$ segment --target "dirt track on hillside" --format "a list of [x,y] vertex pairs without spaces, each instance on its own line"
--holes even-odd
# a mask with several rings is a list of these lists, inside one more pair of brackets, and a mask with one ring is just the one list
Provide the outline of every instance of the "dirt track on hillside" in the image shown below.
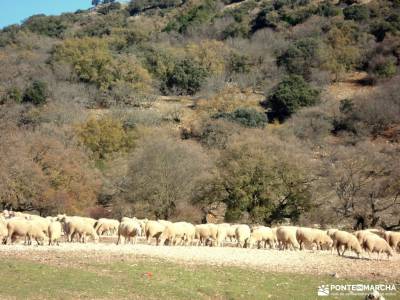
[[264,271],[322,275],[329,275],[341,278],[376,279],[391,281],[395,280],[400,281],[400,255],[397,254],[388,261],[386,257],[382,260],[368,259],[368,255],[364,254],[362,259],[357,259],[354,253],[348,252],[345,257],[340,257],[335,253],[328,251],[286,251],[259,249],[245,249],[230,247],[214,247],[178,246],[158,246],[142,244],[131,245],[116,245],[112,243],[103,242],[96,244],[62,243],[58,246],[0,245],[0,257],[12,257],[33,260],[58,265],[78,265],[88,260],[105,261],[121,260],[128,261],[140,259],[160,259],[185,264],[198,264],[247,267]]

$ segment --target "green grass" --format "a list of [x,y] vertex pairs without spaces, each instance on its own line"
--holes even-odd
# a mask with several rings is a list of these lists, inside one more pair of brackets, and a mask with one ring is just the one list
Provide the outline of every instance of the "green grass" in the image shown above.
[[[360,281],[305,275],[278,273],[270,273],[234,267],[187,266],[161,261],[136,260],[136,261],[100,263],[96,262],[88,262],[83,265],[67,267],[56,266],[24,260],[7,258],[0,261],[0,298],[27,299],[131,299],[139,298],[148,299],[292,299],[318,299],[316,292],[318,285],[322,284],[359,283]],[[335,299],[332,297],[319,297],[319,299]],[[340,296],[338,299],[351,299],[353,298]],[[150,272],[152,276],[146,276]],[[360,296],[354,298],[360,299]]]

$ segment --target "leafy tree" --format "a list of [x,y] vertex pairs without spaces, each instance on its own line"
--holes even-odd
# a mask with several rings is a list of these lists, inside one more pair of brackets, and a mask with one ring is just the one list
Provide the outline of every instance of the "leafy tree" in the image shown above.
[[276,86],[268,97],[266,104],[271,111],[270,112],[272,119],[277,118],[280,120],[284,120],[301,108],[314,105],[319,101],[319,92],[311,87],[304,80],[301,76],[295,75],[290,76],[285,78]]
[[44,81],[35,80],[30,87],[26,88],[23,95],[22,99],[22,103],[23,102],[31,103],[35,105],[40,105],[45,103],[47,99],[48,95],[47,83],[43,82]]
[[219,170],[217,178],[213,178],[209,181],[205,181],[199,188],[196,200],[202,203],[224,202],[228,207],[224,218],[229,222],[240,222],[246,213],[250,219],[246,222],[272,224],[270,223],[288,218],[295,222],[304,212],[312,207],[311,200],[310,187],[313,177],[305,173],[305,169],[298,166],[294,157],[289,158],[284,150],[273,140],[269,139],[262,141],[249,134],[245,137],[241,136],[231,140],[231,142],[223,153],[217,165]]
[[172,70],[168,70],[165,77],[165,86],[163,89],[164,92],[173,91],[179,94],[185,94],[192,95],[199,91],[202,85],[205,81],[207,74],[206,69],[197,63],[191,60],[187,59],[183,59],[175,64]]
[[36,210],[42,215],[48,215],[60,213],[75,214],[85,214],[87,209],[95,205],[99,188],[101,184],[99,175],[90,163],[88,159],[82,151],[72,143],[66,143],[54,137],[39,131],[33,133],[17,131],[11,135],[7,134],[6,142],[0,144],[0,157],[7,156],[7,160],[0,160],[0,206],[9,209],[27,211]]
[[366,38],[365,35],[361,34],[358,25],[351,21],[346,21],[344,22],[340,22],[331,27],[325,36],[325,43],[326,45],[320,48],[319,54],[321,62],[321,68],[330,71],[335,75],[335,79],[338,80],[341,74],[356,67],[360,64],[362,53],[365,50],[359,48],[358,42],[364,38]]
[[368,19],[370,14],[370,12],[367,6],[363,5],[351,5],[353,6],[346,7],[343,11],[343,13],[345,17],[345,19],[359,21],[364,21]]
[[311,75],[311,69],[316,63],[317,58],[317,54],[319,46],[318,41],[312,38],[304,38],[306,39],[301,39],[290,45],[288,49],[278,58],[278,65],[285,66],[288,72],[294,74],[301,75],[306,78]]
[[113,153],[130,149],[133,145],[134,139],[133,135],[125,131],[125,130],[121,121],[109,117],[104,117],[99,119],[92,118],[78,128],[78,135],[83,145],[90,149],[96,159],[104,159]]

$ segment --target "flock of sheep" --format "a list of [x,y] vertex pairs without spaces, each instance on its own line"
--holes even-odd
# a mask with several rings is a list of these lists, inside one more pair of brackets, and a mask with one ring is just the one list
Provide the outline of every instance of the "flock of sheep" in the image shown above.
[[282,250],[293,250],[298,249],[302,250],[307,247],[314,247],[318,250],[337,250],[338,254],[343,256],[347,250],[352,250],[360,257],[363,251],[367,252],[370,257],[372,253],[377,253],[377,259],[381,253],[386,253],[388,258],[400,249],[400,232],[392,232],[373,229],[358,231],[351,233],[336,229],[324,230],[313,228],[290,226],[281,226],[273,228],[262,226],[249,226],[245,224],[230,224],[226,223],[218,224],[204,224],[196,225],[186,222],[173,222],[162,220],[152,220],[123,217],[120,221],[106,218],[96,219],[84,217],[60,215],[53,217],[43,217],[24,213],[3,211],[0,215],[0,238],[4,244],[13,243],[19,238],[24,240],[26,245],[31,245],[34,239],[38,245],[43,245],[46,239],[49,245],[59,244],[62,237],[68,242],[75,241],[85,243],[89,237],[95,242],[99,241],[99,236],[110,235],[118,235],[117,245],[125,242],[136,243],[137,237],[145,237],[149,245],[154,240],[157,245],[205,245],[223,247],[227,242],[234,243],[239,247],[276,248]]

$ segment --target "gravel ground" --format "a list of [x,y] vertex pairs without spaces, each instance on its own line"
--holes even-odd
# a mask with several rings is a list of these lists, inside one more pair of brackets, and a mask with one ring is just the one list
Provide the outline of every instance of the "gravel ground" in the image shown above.
[[178,246],[156,246],[139,243],[135,245],[116,245],[109,240],[108,242],[82,244],[78,243],[60,243],[60,246],[0,245],[0,257],[16,257],[61,265],[82,262],[88,259],[94,259],[98,261],[123,260],[132,260],[145,258],[160,259],[185,264],[200,264],[224,266],[231,266],[248,267],[264,271],[315,274],[327,274],[338,277],[359,279],[364,278],[386,280],[400,279],[400,255],[396,254],[387,261],[386,257],[382,260],[368,259],[366,253],[363,259],[357,259],[354,253],[347,253],[348,256],[340,257],[335,253],[333,254],[329,251],[287,251],[256,249],[245,249],[230,247],[214,247]]

